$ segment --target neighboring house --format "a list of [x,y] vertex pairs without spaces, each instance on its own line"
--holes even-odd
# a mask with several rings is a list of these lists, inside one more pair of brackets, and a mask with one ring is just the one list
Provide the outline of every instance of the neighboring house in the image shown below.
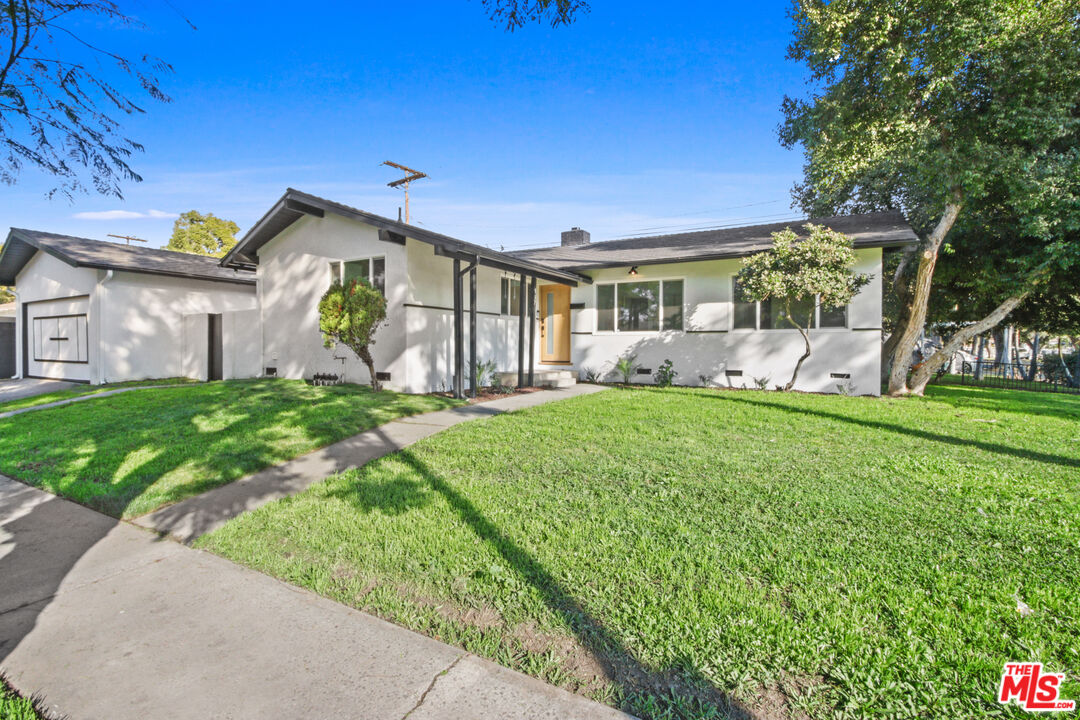
[[16,293],[16,353],[17,375],[98,383],[176,376],[203,378],[244,377],[257,375],[259,339],[254,274],[248,271],[222,268],[219,259],[12,228],[0,256],[0,285],[13,285]]
[[[182,255],[216,276],[146,277],[145,284],[176,282],[178,289],[228,283],[249,305],[234,309],[221,297],[204,296],[204,306],[183,312],[185,326],[200,314],[248,308],[248,342],[224,341],[224,353],[234,358],[235,376],[263,374],[294,378],[333,373],[354,382],[368,382],[367,370],[346,348],[325,349],[318,326],[318,301],[333,279],[365,278],[386,293],[388,322],[377,331],[372,349],[377,370],[387,387],[412,393],[469,388],[474,362],[493,360],[509,385],[590,369],[609,377],[620,355],[635,354],[642,369],[635,382],[652,383],[651,374],[664,359],[672,359],[679,383],[754,387],[754,377],[785,382],[804,346],[797,330],[783,326],[776,305],[737,302],[733,284],[742,257],[772,246],[772,233],[796,222],[594,243],[580,228],[563,233],[560,247],[503,253],[290,189],[215,267],[210,259]],[[918,240],[900,214],[880,213],[813,220],[854,237],[859,270],[874,277],[847,308],[815,309],[814,352],[800,375],[797,389],[835,393],[840,385],[862,394],[878,394],[881,339],[881,248],[911,245]],[[26,231],[11,231],[16,250],[0,255],[0,285],[15,279],[19,302],[57,297],[56,291],[41,288],[45,268],[37,269],[19,242],[35,248]],[[132,315],[115,320],[115,326],[155,338],[166,349],[184,345],[190,333],[166,333],[167,322],[152,330]],[[69,281],[67,294],[83,294],[91,317],[100,286],[82,290]],[[86,241],[47,235],[56,254]],[[165,359],[147,356],[139,364],[157,377],[177,373],[151,369]],[[93,242],[126,254],[162,253]],[[140,339],[125,356],[131,358],[146,348]],[[181,362],[182,374],[206,377]],[[197,358],[202,350],[179,353]],[[248,284],[257,277],[254,298]],[[103,280],[99,264],[95,282]]]
[[9,303],[0,304],[0,379],[9,378],[15,375],[17,371],[16,362],[16,349],[15,334],[16,330],[15,319],[16,305],[13,301]]

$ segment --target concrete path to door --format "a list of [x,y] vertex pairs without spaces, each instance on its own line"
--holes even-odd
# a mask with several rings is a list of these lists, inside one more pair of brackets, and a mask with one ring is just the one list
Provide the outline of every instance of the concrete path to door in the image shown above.
[[541,391],[399,419],[274,467],[269,468],[208,492],[135,519],[136,524],[170,536],[181,542],[190,543],[200,536],[216,529],[232,518],[277,499],[296,494],[329,476],[367,463],[459,423],[582,395],[603,391],[608,388],[598,385],[580,384],[564,388]]
[[0,669],[20,693],[41,693],[50,709],[73,720],[328,718],[387,719],[486,718],[628,718],[622,713],[277,580],[0,476]]
[[43,394],[69,389],[77,386],[77,383],[55,380],[27,378],[23,379],[12,379],[0,380],[0,403],[23,399]]

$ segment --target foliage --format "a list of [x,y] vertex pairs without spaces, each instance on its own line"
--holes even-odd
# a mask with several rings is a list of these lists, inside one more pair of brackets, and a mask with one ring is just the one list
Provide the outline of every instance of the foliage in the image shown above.
[[169,242],[164,249],[221,258],[230,251],[236,244],[235,234],[239,232],[239,227],[235,222],[217,217],[211,213],[203,214],[194,209],[181,214],[174,223],[173,232]]
[[678,374],[673,368],[672,360],[666,358],[653,375],[656,385],[660,387],[669,387],[674,384],[674,379]]
[[580,373],[580,378],[582,382],[595,384],[601,382],[601,373],[600,371],[590,367],[582,367]]
[[814,321],[814,311],[806,312],[801,322],[792,304],[807,300],[826,307],[845,307],[860,289],[870,282],[870,275],[851,272],[856,262],[851,239],[822,225],[806,224],[808,236],[802,240],[790,228],[773,234],[773,248],[745,258],[737,279],[745,297],[752,301],[774,300],[783,303],[785,320],[802,334],[806,350],[797,363],[791,379],[783,389],[788,391],[794,386],[801,366],[811,353],[809,331]]
[[495,383],[497,372],[497,362],[493,359],[477,363],[477,381],[478,387],[489,387]]
[[58,408],[37,410],[0,420],[0,473],[117,517],[134,517],[233,481],[271,465],[277,464],[400,417],[450,407],[460,403],[444,397],[369,391],[354,385],[314,387],[300,381],[266,379],[187,384],[97,398]]
[[318,307],[320,326],[326,348],[332,348],[336,343],[349,347],[366,366],[369,372],[372,389],[378,391],[380,388],[369,347],[374,344],[374,334],[386,318],[386,299],[375,287],[365,280],[354,280],[347,287],[335,280],[321,299]]
[[529,24],[538,23],[548,23],[552,28],[571,24],[577,15],[589,12],[589,4],[584,0],[482,0],[484,6],[492,20],[504,26],[505,30],[512,32]]
[[[900,403],[875,398],[639,386],[615,389],[452,428],[390,456],[316,484],[300,495],[245,513],[197,544],[241,563],[583,694],[605,697],[640,717],[977,718],[999,710],[992,697],[1005,661],[1034,656],[1051,670],[1071,673],[1061,695],[1080,698],[1075,668],[1080,495],[1073,491],[1080,462],[1080,398],[1049,394],[930,386],[926,397]],[[1022,617],[1015,595],[1035,611]],[[999,709],[1003,717],[1022,717],[1022,712]],[[597,678],[610,673],[613,689]]]
[[766,375],[764,376],[756,377],[752,377],[752,381],[758,390],[767,390],[769,385],[771,381],[771,375]]
[[[1055,251],[1054,240],[1080,224],[1080,111],[1080,28],[1074,0],[991,2],[968,0],[911,3],[798,0],[793,13],[795,30],[788,57],[806,63],[812,84],[806,100],[785,98],[781,141],[787,146],[801,145],[805,153],[804,181],[794,189],[798,203],[812,215],[902,208],[924,240],[915,270],[908,276],[911,308],[897,341],[890,392],[907,393],[906,375],[912,348],[923,327],[938,254],[956,218],[987,203],[1013,209],[1020,223],[1018,237],[1039,237]],[[994,310],[1009,311],[1004,298]]]
[[26,164],[55,177],[58,184],[50,193],[60,192],[69,197],[84,190],[87,181],[97,193],[121,197],[121,182],[142,180],[128,163],[133,153],[144,149],[140,144],[120,134],[120,122],[114,117],[146,112],[133,98],[138,93],[158,102],[168,102],[157,75],[172,73],[170,65],[147,54],[133,60],[106,50],[77,32],[77,28],[139,28],[140,22],[122,13],[111,0],[9,0],[0,14],[0,33],[6,49],[0,58],[0,141],[7,152],[0,162],[0,180],[12,184]]
[[[14,294],[12,288],[4,286],[0,286],[0,304],[10,303],[14,301]],[[2,253],[3,247],[3,243],[0,243],[0,253]]]
[[629,355],[621,357],[614,363],[614,369],[616,373],[622,376],[624,383],[629,384],[632,382],[632,377],[640,366],[636,361],[636,354],[629,354]]
[[47,710],[47,704],[40,695],[23,697],[12,688],[4,676],[0,673],[0,720],[44,720],[49,717]]

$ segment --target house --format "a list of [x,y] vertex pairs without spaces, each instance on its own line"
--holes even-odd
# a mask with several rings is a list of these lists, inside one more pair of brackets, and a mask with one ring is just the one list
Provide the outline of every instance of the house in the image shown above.
[[[317,303],[332,281],[363,278],[387,296],[387,323],[377,331],[372,351],[380,380],[391,389],[417,393],[451,390],[460,395],[473,386],[477,363],[493,361],[505,384],[564,383],[586,370],[611,378],[618,357],[633,353],[641,367],[634,381],[649,383],[658,364],[670,358],[681,383],[753,388],[756,379],[785,382],[804,346],[797,330],[784,326],[777,306],[740,302],[733,282],[743,257],[771,246],[771,233],[788,226],[784,223],[592,243],[588,232],[575,228],[562,234],[560,245],[538,250],[500,252],[289,188],[221,261],[13,229],[0,260],[0,284],[15,283],[24,328],[37,359],[24,358],[24,374],[56,375],[58,348],[42,356],[35,342],[48,342],[57,326],[34,325],[74,315],[62,336],[85,326],[88,370],[80,376],[95,382],[140,376],[236,377],[262,375],[298,378],[330,373],[354,382],[369,382],[367,368],[345,348],[326,349],[319,331]],[[804,366],[797,389],[879,393],[882,249],[914,244],[917,238],[898,212],[814,219],[854,238],[858,270],[874,277],[846,308],[806,307],[814,316],[814,353]],[[165,297],[186,297],[171,319],[163,319]],[[127,283],[161,294],[153,302],[128,294]],[[228,359],[226,372],[207,372],[215,354]]]
[[17,375],[22,376],[99,383],[178,376],[206,378],[248,377],[259,373],[255,273],[222,267],[217,259],[28,230],[11,229],[0,255],[0,285],[13,285],[16,294],[15,331]]

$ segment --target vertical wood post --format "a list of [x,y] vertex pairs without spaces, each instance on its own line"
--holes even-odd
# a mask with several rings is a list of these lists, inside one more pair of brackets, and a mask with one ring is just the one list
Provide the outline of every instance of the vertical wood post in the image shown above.
[[453,393],[454,397],[460,399],[464,398],[463,385],[463,323],[462,298],[463,292],[459,259],[453,259],[453,286],[454,304],[453,308],[454,320],[454,354]]
[[470,311],[469,315],[470,329],[470,395],[474,398],[478,395],[477,383],[477,268],[477,262],[474,260],[469,273],[470,289]]
[[518,355],[518,388],[525,387],[525,377],[524,373],[525,361],[525,331],[526,301],[525,296],[527,285],[527,280],[526,275],[522,274],[519,281],[519,310]]
[[530,325],[529,338],[528,377],[528,386],[534,386],[534,366],[535,344],[535,330],[537,322],[536,311],[536,276],[530,277],[530,283],[528,295],[528,312]]

